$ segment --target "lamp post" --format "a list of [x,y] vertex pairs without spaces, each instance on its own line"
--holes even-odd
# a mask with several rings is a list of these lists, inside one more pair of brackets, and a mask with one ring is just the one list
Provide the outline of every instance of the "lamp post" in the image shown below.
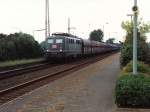
[[131,14],[127,14],[127,16],[131,17],[131,22],[132,24],[133,16],[135,15]]
[[137,25],[138,13],[137,0],[134,0],[134,4],[133,9],[132,9],[134,14],[132,15],[134,15],[133,28],[133,74],[136,75],[137,73]]
[[34,32],[37,31],[45,31],[45,29],[40,29],[36,30],[33,30],[33,38],[34,36]]

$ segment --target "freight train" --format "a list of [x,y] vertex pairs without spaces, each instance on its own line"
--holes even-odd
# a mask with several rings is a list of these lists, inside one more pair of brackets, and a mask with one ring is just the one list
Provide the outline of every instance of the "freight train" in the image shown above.
[[85,56],[92,55],[114,51],[118,50],[120,48],[117,45],[105,43],[103,42],[94,41],[83,39],[73,35],[66,33],[53,33],[52,36],[48,37],[46,40],[46,50],[45,55],[48,60],[51,59],[60,59],[65,58],[65,59],[70,57],[74,58],[81,57]]

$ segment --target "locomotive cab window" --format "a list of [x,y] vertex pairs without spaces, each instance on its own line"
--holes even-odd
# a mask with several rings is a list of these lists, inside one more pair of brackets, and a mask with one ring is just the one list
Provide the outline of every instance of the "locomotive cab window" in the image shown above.
[[52,39],[48,39],[48,43],[50,44],[54,43],[54,40]]
[[56,39],[56,43],[63,43],[63,39]]

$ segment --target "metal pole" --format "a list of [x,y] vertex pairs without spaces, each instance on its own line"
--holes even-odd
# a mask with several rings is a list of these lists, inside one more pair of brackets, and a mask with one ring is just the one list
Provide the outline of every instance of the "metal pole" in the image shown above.
[[134,0],[134,5],[133,9],[134,15],[134,19],[133,24],[134,22],[133,27],[133,74],[136,75],[137,73],[137,17],[138,19],[137,13],[137,9],[138,11],[137,6],[137,0]]
[[68,18],[68,32],[70,35],[70,18]]
[[47,0],[45,2],[45,38],[47,38]]
[[105,35],[104,30],[104,24],[103,27],[103,39]]
[[110,23],[106,22],[104,25],[103,23],[103,38],[105,38],[105,25],[106,23],[106,25]]
[[47,13],[49,14],[47,14],[48,18],[47,16],[48,20],[48,35],[50,38],[50,26],[49,13],[49,0],[47,2],[47,11],[48,9]]
[[33,34],[33,38],[34,36],[34,30],[32,32]]

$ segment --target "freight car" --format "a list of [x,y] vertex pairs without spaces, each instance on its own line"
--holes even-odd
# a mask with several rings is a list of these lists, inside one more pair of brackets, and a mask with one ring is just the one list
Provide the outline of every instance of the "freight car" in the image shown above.
[[70,34],[64,33],[53,33],[52,36],[48,37],[46,40],[46,58],[49,59],[59,59],[72,57],[73,58],[84,56],[91,55],[100,54],[98,53],[103,53],[111,51],[118,50],[118,46],[117,46],[113,44],[109,44],[101,42],[86,40]]

